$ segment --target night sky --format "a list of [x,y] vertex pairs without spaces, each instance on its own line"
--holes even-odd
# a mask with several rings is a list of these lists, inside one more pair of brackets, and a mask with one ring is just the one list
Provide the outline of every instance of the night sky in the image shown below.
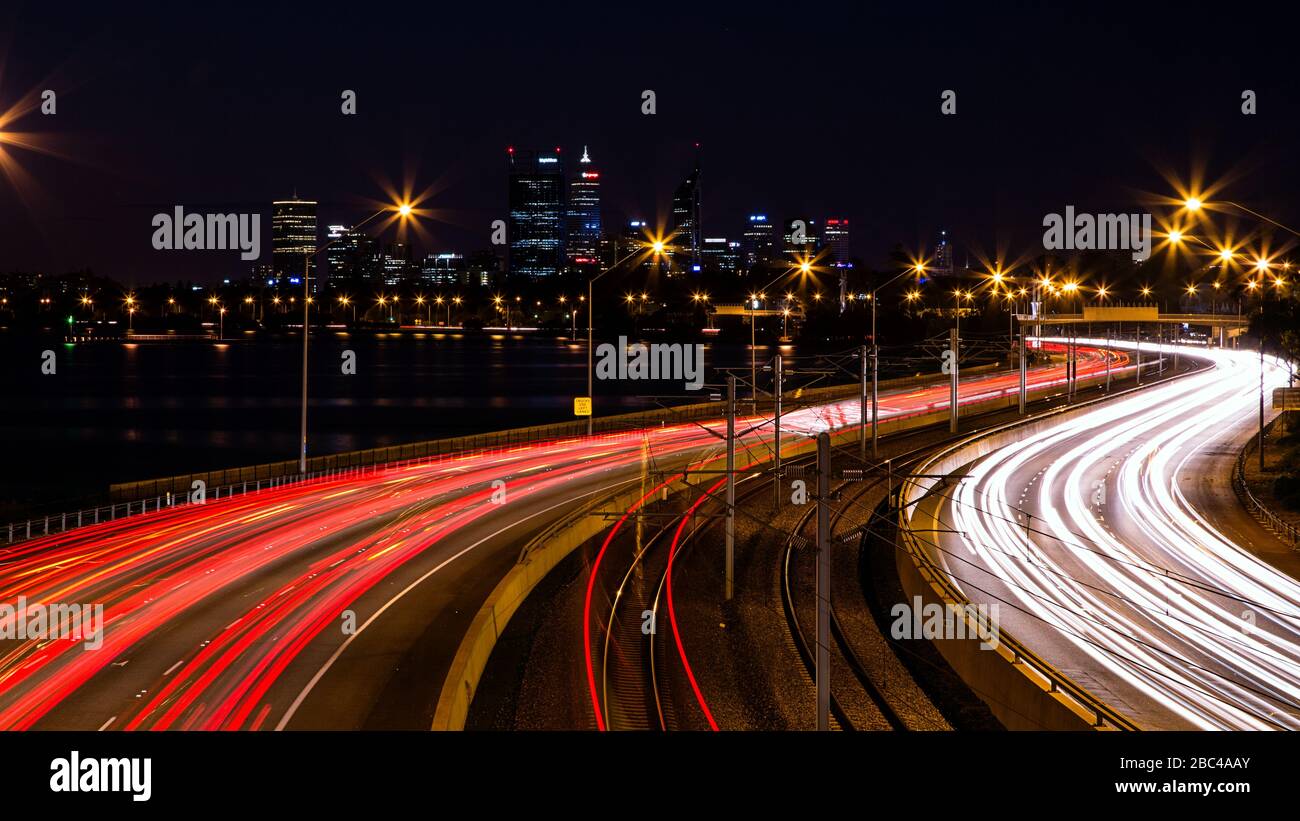
[[[1084,211],[1139,211],[1145,193],[1173,193],[1167,179],[1234,180],[1223,194],[1294,225],[1300,216],[1292,198],[1300,178],[1293,147],[1300,112],[1287,25],[1240,3],[1213,14],[1175,4],[1145,12],[1088,4],[1079,12],[1017,4],[897,4],[864,10],[861,4],[634,5],[607,11],[591,3],[467,4],[473,12],[439,3],[323,5],[165,4],[128,10],[96,4],[89,13],[41,2],[0,13],[0,111],[47,87],[58,92],[58,114],[27,113],[5,129],[35,133],[56,156],[7,147],[25,182],[0,179],[0,269],[58,273],[87,267],[130,283],[245,276],[250,266],[232,252],[170,253],[152,250],[150,217],[179,204],[193,211],[261,211],[263,262],[270,261],[269,201],[297,193],[320,201],[319,224],[353,222],[372,212],[386,185],[431,191],[426,237],[415,239],[416,253],[486,248],[490,221],[506,216],[506,146],[559,146],[574,160],[586,143],[603,174],[606,226],[637,216],[661,217],[698,144],[702,144],[704,233],[738,239],[745,214],[851,218],[855,255],[881,266],[896,241],[918,248],[946,226],[960,247],[1009,256],[1041,250],[1042,216],[1071,204]],[[956,117],[938,113],[943,89],[958,92]],[[343,89],[358,92],[358,115],[339,113]],[[1242,89],[1258,93],[1258,115],[1240,114]],[[658,114],[640,114],[642,89],[656,91]]]

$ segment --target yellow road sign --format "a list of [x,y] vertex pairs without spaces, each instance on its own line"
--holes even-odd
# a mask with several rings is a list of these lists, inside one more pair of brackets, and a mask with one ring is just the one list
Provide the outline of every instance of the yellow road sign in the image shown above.
[[574,412],[575,416],[592,416],[592,401],[591,397],[574,397]]

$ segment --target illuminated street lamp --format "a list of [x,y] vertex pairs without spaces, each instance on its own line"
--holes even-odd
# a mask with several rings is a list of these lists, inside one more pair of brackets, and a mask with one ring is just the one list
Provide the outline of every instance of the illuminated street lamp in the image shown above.
[[[878,371],[879,349],[877,335],[877,316],[878,292],[904,276],[914,274],[919,277],[925,273],[924,262],[916,262],[873,289],[869,295],[871,304],[871,358],[872,380],[871,399],[872,459],[879,459],[878,434],[879,411],[878,392]],[[864,429],[860,427],[859,443],[861,457],[865,459],[865,440]]]
[[594,334],[593,316],[594,312],[594,282],[617,268],[621,264],[634,256],[644,254],[648,250],[653,258],[658,259],[669,250],[669,246],[663,237],[657,237],[647,242],[637,243],[629,253],[615,260],[613,264],[591,277],[588,283],[588,293],[586,298],[588,323],[587,353],[588,357],[587,380],[587,397],[592,403],[592,413],[587,416],[587,436],[593,434],[594,398],[593,390],[594,356],[593,338]]
[[[340,236],[304,254],[303,287],[304,298],[302,363],[301,376],[301,411],[299,469],[304,475],[307,471],[307,418],[308,396],[308,362],[310,318],[310,281],[311,259],[332,246],[343,237]],[[404,201],[398,204],[385,206],[352,227],[353,232],[383,214],[397,212],[397,219],[404,221],[414,215],[413,204]]]

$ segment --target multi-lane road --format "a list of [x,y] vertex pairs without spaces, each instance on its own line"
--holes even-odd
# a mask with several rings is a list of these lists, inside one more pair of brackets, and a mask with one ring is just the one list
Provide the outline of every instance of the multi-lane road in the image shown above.
[[1262,372],[1265,392],[1288,383],[1285,369],[1248,351],[1208,350],[1214,367],[1096,407],[1006,445],[966,466],[963,477],[919,506],[916,516],[934,555],[974,603],[998,606],[999,626],[1110,705],[1145,728],[1300,728],[1300,582],[1251,552],[1259,546],[1236,542],[1269,538],[1229,504],[1209,513],[1197,505],[1214,485],[1198,472],[1213,467],[1222,485],[1237,449],[1256,423]]
[[[439,689],[461,637],[480,605],[531,536],[596,496],[642,480],[644,451],[665,468],[718,453],[720,422],[704,426],[684,425],[543,443],[345,475],[143,514],[0,548],[0,602],[101,604],[105,626],[99,650],[65,638],[19,637],[0,642],[0,729],[139,729],[428,728]],[[806,432],[858,424],[858,400],[796,410],[785,419],[787,429]],[[946,408],[948,385],[942,384],[882,396],[882,419]],[[960,392],[963,403],[1016,391],[1015,375],[996,374],[966,379]],[[1058,365],[1031,370],[1030,381],[1036,387],[1063,382],[1063,368]],[[1102,358],[1089,352],[1079,374],[1100,373]],[[762,419],[741,420],[761,430]]]

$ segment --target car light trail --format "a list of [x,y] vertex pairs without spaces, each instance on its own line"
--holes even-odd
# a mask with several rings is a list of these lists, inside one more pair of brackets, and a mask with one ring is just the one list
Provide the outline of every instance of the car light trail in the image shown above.
[[[149,685],[86,725],[95,728],[111,713],[111,726],[139,729],[187,728],[236,729],[277,726],[282,711],[297,709],[292,694],[272,704],[273,687],[302,662],[308,647],[319,647],[316,660],[345,643],[343,635],[326,629],[376,586],[417,559],[450,560],[466,542],[464,528],[502,513],[490,500],[492,481],[505,479],[512,499],[543,498],[559,501],[572,496],[576,481],[638,469],[645,442],[657,458],[693,458],[716,451],[718,437],[691,424],[585,438],[571,438],[330,477],[101,523],[10,546],[0,567],[0,600],[102,602],[105,622],[103,649],[85,653],[75,641],[12,641],[0,648],[0,729],[34,728],[80,690],[112,686],[110,672],[129,662],[133,671],[148,670]],[[782,420],[788,431],[807,432],[858,424],[857,398],[792,412]],[[940,385],[886,397],[881,418],[899,418],[946,406],[948,386]],[[1015,392],[1016,377],[1001,374],[972,378],[962,385],[962,399]],[[182,625],[199,637],[187,653],[150,643]],[[1056,365],[1031,371],[1033,387],[1064,382],[1063,367]],[[1105,365],[1099,355],[1085,354],[1079,372],[1096,374]],[[762,419],[741,420],[742,426],[760,425]],[[715,421],[706,427],[719,433],[724,425]],[[229,594],[244,588],[247,601]]]
[[[1211,349],[1197,354],[1211,358],[1215,367],[1097,407],[1000,448],[975,463],[943,509],[955,532],[941,541],[956,548],[940,559],[975,603],[999,599],[1015,605],[1007,629],[1059,667],[1082,671],[1105,688],[1117,708],[1132,713],[1146,726],[1176,728],[1300,728],[1300,583],[1234,544],[1189,503],[1179,484],[1191,460],[1230,430],[1254,422],[1263,367],[1266,391],[1288,383],[1284,365],[1249,352]],[[1175,349],[1146,344],[1143,351]]]

